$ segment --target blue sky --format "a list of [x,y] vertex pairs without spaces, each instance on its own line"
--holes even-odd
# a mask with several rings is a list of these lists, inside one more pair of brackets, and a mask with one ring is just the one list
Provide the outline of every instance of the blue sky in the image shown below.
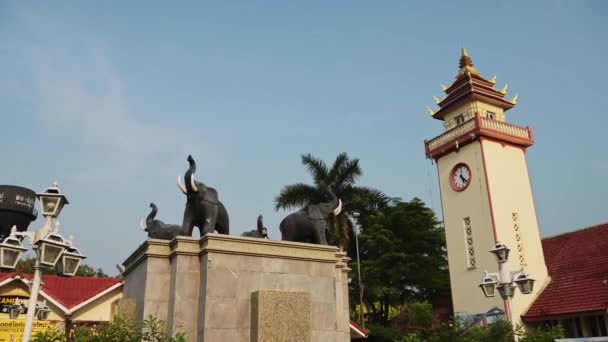
[[[286,213],[273,211],[273,199],[284,184],[310,180],[298,157],[309,152],[330,162],[342,151],[359,158],[365,173],[360,183],[406,199],[418,196],[439,212],[440,203],[435,166],[425,159],[423,141],[442,132],[441,122],[430,118],[424,107],[434,105],[432,95],[442,96],[439,84],[451,82],[456,73],[461,44],[466,46],[477,68],[487,77],[498,76],[497,87],[509,83],[509,98],[519,93],[519,104],[507,114],[509,122],[533,127],[536,143],[527,153],[541,233],[544,237],[608,220],[604,198],[607,192],[608,157],[604,131],[608,125],[606,110],[608,3],[602,1],[463,1],[453,2],[431,1],[299,1],[162,2],[158,1],[50,2],[31,3],[0,1],[0,112],[2,133],[0,183],[23,185],[40,192],[56,179],[71,202],[60,217],[63,233],[76,235],[75,243],[89,258],[87,263],[111,273],[146,237],[138,227],[139,219],[147,214],[149,201],[157,203],[161,221],[180,223],[185,199],[175,184],[176,176],[187,168],[186,157],[190,152],[199,163],[197,178],[218,189],[230,215],[233,234],[254,228],[258,213],[263,213],[272,238],[281,238],[277,226]],[[41,226],[41,218],[29,228]]]

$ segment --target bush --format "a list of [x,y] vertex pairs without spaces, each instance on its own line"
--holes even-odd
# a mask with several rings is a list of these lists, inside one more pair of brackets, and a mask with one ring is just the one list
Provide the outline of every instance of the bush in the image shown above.
[[[97,326],[92,328],[82,327],[73,330],[70,335],[70,341],[79,342],[138,342],[142,341],[149,342],[185,342],[185,333],[178,333],[173,337],[169,336],[164,333],[164,322],[151,316],[142,322],[117,316],[109,324]],[[64,332],[49,329],[45,331],[36,333],[31,340],[33,342],[63,342],[68,340]]]

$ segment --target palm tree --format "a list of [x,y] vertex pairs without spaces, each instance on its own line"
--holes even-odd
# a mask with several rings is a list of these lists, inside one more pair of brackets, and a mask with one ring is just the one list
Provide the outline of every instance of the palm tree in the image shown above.
[[336,158],[330,169],[322,160],[310,154],[301,155],[302,164],[307,168],[313,179],[313,184],[297,183],[284,186],[280,192],[275,198],[275,210],[298,208],[314,203],[326,202],[326,195],[325,188],[333,182],[333,191],[343,202],[343,211],[331,220],[329,242],[338,246],[343,250],[348,244],[350,237],[353,233],[351,220],[347,219],[355,210],[365,215],[387,206],[391,199],[379,190],[370,187],[356,186],[356,182],[363,172],[359,164],[359,158],[351,158],[345,153],[341,153]]

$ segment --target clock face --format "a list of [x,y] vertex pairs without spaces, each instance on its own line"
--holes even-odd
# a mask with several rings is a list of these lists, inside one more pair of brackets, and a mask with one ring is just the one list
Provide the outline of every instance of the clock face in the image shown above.
[[456,191],[462,191],[466,189],[470,183],[471,179],[471,172],[469,166],[463,163],[458,163],[460,164],[455,165],[451,172],[450,177],[450,181],[452,188]]

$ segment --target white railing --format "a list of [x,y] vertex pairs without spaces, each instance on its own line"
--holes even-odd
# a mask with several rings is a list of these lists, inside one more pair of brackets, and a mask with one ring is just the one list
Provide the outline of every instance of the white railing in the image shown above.
[[427,142],[428,149],[431,150],[442,145],[447,142],[453,139],[469,132],[476,128],[476,123],[474,118],[473,118],[456,127],[433,139]]
[[501,133],[509,136],[531,140],[532,138],[530,131],[527,127],[523,127],[479,116],[477,116],[460,125],[426,142],[427,151],[431,151],[441,146],[446,143],[477,129],[483,134],[484,131],[488,132],[491,131]]
[[480,117],[481,128],[491,129],[492,130],[503,133],[527,139],[530,139],[530,135],[528,129],[524,127],[514,125],[500,121],[489,119],[484,117]]

